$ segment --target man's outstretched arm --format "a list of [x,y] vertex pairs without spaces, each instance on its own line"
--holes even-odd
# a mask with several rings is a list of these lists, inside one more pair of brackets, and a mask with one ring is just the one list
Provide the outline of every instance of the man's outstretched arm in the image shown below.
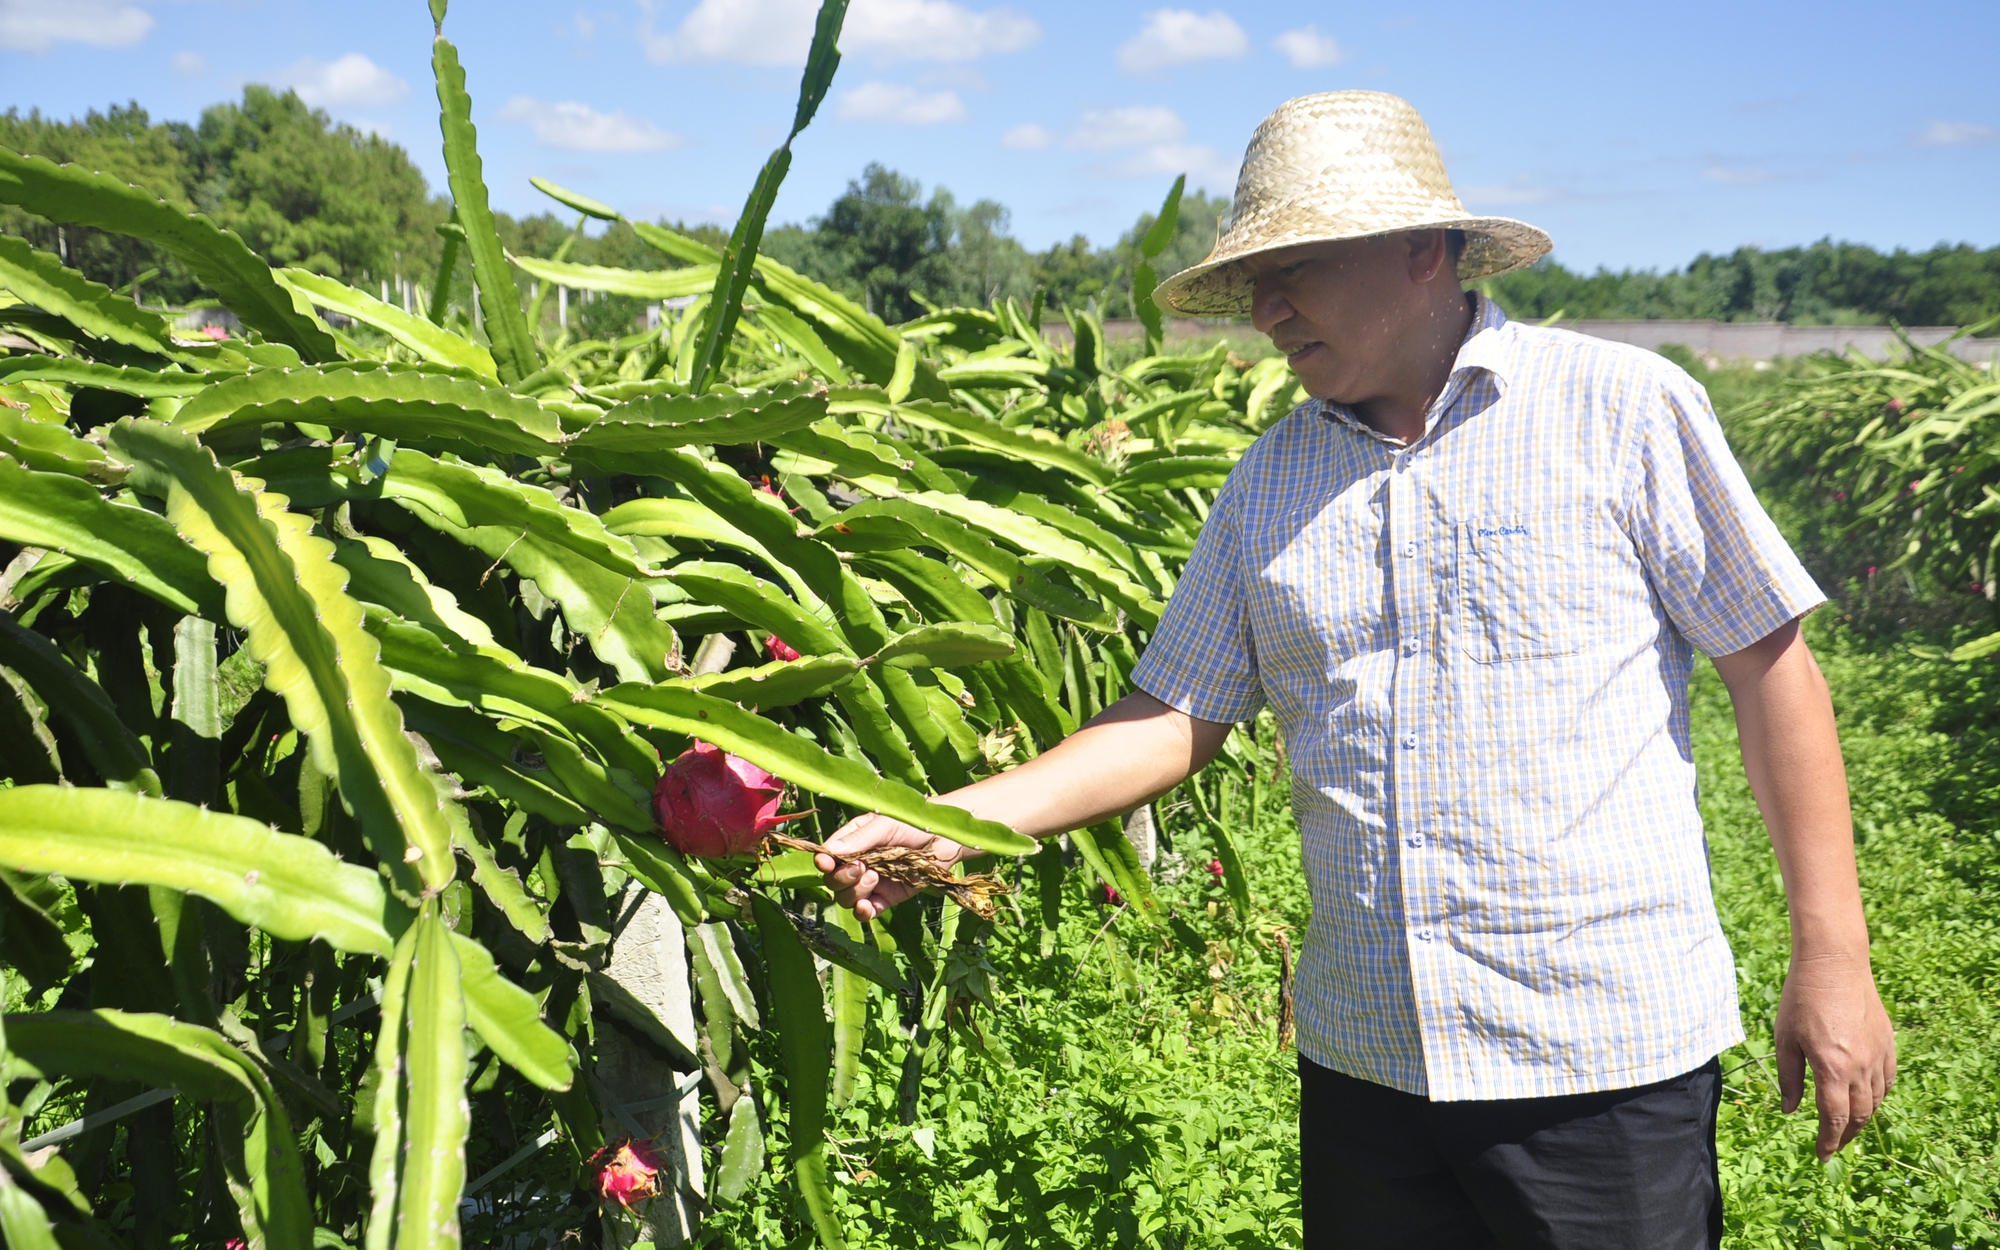
[[[937,800],[1040,838],[1087,826],[1130,811],[1173,788],[1215,758],[1233,726],[1191,717],[1142,692],[1135,692],[1118,701],[1064,741],[1024,765],[947,794]],[[825,843],[836,855],[849,856],[882,846],[904,846],[928,851],[947,865],[979,852],[877,814],[849,821]],[[816,858],[830,889],[861,918],[870,919],[912,894],[910,887],[880,880],[874,872],[823,854]]]
[[1825,1160],[1860,1132],[1895,1080],[1895,1038],[1872,975],[1853,844],[1848,789],[1827,685],[1794,621],[1749,648],[1713,660],[1734,702],[1744,765],[1780,865],[1790,912],[1792,956],[1773,1031],[1784,1111],[1794,1111],[1802,1097],[1805,1066],[1812,1067],[1819,1117],[1818,1154]]

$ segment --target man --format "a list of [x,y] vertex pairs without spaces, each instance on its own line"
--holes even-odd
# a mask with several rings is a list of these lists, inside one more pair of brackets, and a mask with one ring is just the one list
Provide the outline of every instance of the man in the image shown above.
[[[1459,283],[1529,263],[1549,249],[1548,237],[1525,223],[1469,216],[1452,191],[1427,128],[1406,102],[1376,92],[1338,92],[1291,101],[1262,123],[1247,152],[1228,229],[1207,261],[1161,285],[1160,302],[1191,313],[1246,312],[1287,356],[1311,399],[1261,437],[1227,480],[1126,698],[1037,760],[947,796],[950,802],[1038,837],[1089,824],[1159,796],[1213,759],[1233,725],[1270,704],[1286,732],[1314,914],[1296,984],[1306,1247],[1717,1247],[1722,1227],[1715,1152],[1719,1052],[1741,1040],[1732,960],[1713,908],[1689,742],[1688,680],[1695,648],[1711,656],[1734,701],[1745,766],[1771,835],[1792,910],[1793,959],[1775,1024],[1780,1084],[1789,1111],[1813,1069],[1824,1159],[1859,1132],[1894,1080],[1894,1038],[1871,976],[1841,759],[1827,689],[1796,624],[1824,599],[1754,499],[1699,386],[1660,356],[1563,332],[1519,325]],[[863,817],[828,842],[839,853],[897,843],[960,859],[964,849],[881,817]],[[906,896],[902,888],[822,855],[831,886],[865,918]]]

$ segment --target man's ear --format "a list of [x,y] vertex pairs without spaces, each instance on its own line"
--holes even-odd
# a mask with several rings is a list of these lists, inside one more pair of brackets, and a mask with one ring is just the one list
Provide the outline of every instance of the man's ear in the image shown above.
[[1444,229],[1410,230],[1404,236],[1407,252],[1406,257],[1410,279],[1417,284],[1425,284],[1435,279],[1444,268],[1449,257],[1447,233]]

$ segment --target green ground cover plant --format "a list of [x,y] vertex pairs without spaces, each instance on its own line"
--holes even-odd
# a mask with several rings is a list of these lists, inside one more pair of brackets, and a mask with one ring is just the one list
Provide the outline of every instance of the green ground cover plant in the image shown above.
[[[842,1189],[860,1245],[1000,1248],[1035,1246],[1285,1247],[1298,1245],[1295,1057],[1278,1045],[1281,981],[1275,934],[1308,923],[1296,825],[1275,800],[1234,834],[1255,900],[1248,925],[1236,919],[1226,886],[1204,868],[1216,845],[1187,797],[1162,800],[1175,851],[1162,863],[1160,899],[1214,934],[1209,959],[1188,959],[1119,918],[1087,880],[1070,879],[1071,905],[1047,960],[1035,923],[997,929],[986,944],[996,1009],[980,1016],[980,1035],[953,1033],[946,1071],[921,1126],[901,1126],[889,1112],[896,1043],[873,1049],[853,1104],[834,1130],[852,1183]],[[1702,663],[1694,684],[1694,737],[1719,908],[1738,963],[1746,1042],[1723,1056],[1726,1089],[1720,1133],[1730,1248],[1979,1247],[2000,1244],[2000,911],[1992,891],[2000,849],[1974,809],[1993,800],[1990,737],[1961,731],[1968,716],[1991,726],[2000,692],[1989,678],[1870,641],[1839,621],[1838,606],[1813,619],[1808,632],[1833,687],[1855,799],[1857,840],[1879,983],[1898,1030],[1901,1072],[1893,1097],[1867,1132],[1829,1165],[1817,1163],[1810,1111],[1783,1116],[1771,1056],[1771,1024],[1790,949],[1782,893],[1768,839],[1742,773],[1732,713],[1718,677]],[[784,1191],[775,1178],[717,1229],[716,1245],[785,1244]]]

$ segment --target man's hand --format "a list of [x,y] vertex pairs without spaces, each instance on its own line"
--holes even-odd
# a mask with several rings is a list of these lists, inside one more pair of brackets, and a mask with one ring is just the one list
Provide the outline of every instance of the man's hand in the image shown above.
[[[1021,766],[934,799],[1037,838],[1085,827],[1130,811],[1172,789],[1215,758],[1234,725],[1193,718],[1138,690],[1109,706],[1082,729]],[[867,815],[847,823],[824,844],[835,854],[816,857],[829,889],[865,921],[912,895],[911,887],[887,881],[858,864],[834,862],[880,847],[899,846],[928,852],[948,867],[979,852],[880,815]]]
[[1764,818],[1783,876],[1790,912],[1793,956],[1774,1027],[1782,1103],[1788,1114],[1801,1103],[1805,1068],[1813,1070],[1819,1118],[1818,1154],[1824,1161],[1856,1136],[1887,1094],[1895,1074],[1895,1037],[1870,971],[1868,937],[1854,852],[1847,787],[1828,687],[1794,621],[1739,652],[1714,657],[1714,664],[1733,698],[1745,770]]
[[877,873],[858,863],[846,862],[846,857],[882,847],[899,846],[929,853],[947,868],[979,853],[975,850],[875,813],[850,820],[823,844],[832,854],[816,854],[816,864],[840,904],[850,907],[861,920],[870,920],[917,892],[913,886],[881,879]]
[[1781,996],[1775,1023],[1776,1057],[1783,1110],[1792,1114],[1802,1101],[1805,1068],[1812,1068],[1819,1121],[1817,1153],[1824,1162],[1861,1132],[1895,1081],[1897,1043],[1865,958],[1794,956]]

